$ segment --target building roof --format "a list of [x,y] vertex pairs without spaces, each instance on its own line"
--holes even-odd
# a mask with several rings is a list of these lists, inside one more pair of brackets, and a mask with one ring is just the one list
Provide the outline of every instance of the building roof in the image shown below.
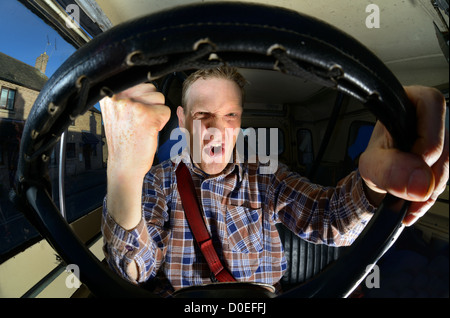
[[5,54],[0,52],[0,79],[5,81],[31,89],[38,91],[40,91],[48,80],[47,76],[34,67],[27,64],[11,57]]

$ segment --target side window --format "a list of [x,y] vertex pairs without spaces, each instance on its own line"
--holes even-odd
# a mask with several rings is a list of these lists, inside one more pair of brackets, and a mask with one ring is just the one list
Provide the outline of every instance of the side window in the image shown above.
[[348,138],[347,143],[346,155],[344,159],[344,173],[348,173],[357,168],[360,155],[366,148],[369,142],[372,133],[374,128],[374,123],[362,121],[354,121],[350,126]]
[[313,145],[312,140],[312,135],[310,130],[306,129],[299,129],[297,132],[298,158],[299,164],[302,165],[306,166],[312,164],[314,159]]
[[[24,126],[31,108],[45,83],[60,64],[76,49],[72,46],[67,44],[56,32],[28,10],[18,1],[3,1],[0,13],[0,28],[4,30],[0,44],[0,263],[7,254],[22,249],[22,245],[33,241],[39,238],[38,232],[34,228],[9,200],[8,194],[14,187],[21,139]],[[49,165],[50,181],[55,185],[55,160],[50,160]],[[58,191],[52,190],[52,195],[57,195]],[[58,44],[58,50],[56,50],[56,40]],[[58,197],[54,196],[57,202]],[[52,45],[47,45],[51,41]]]

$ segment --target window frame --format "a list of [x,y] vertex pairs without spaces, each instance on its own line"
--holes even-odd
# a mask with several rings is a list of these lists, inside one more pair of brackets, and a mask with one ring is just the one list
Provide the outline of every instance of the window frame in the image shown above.
[[[8,110],[9,111],[14,111],[15,101],[17,93],[17,90],[15,89],[4,86],[1,86],[0,91],[0,109]],[[1,102],[1,96],[3,95],[3,91],[6,90],[7,92],[6,101],[5,105],[2,105]],[[11,92],[15,93],[11,100],[10,96]],[[11,104],[10,103],[12,104],[11,108],[7,107]],[[12,103],[9,101],[12,100]]]

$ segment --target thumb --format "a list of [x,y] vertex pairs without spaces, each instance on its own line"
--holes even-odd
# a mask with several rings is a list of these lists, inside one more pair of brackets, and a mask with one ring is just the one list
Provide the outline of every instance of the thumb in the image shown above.
[[423,202],[429,199],[434,189],[435,183],[433,172],[420,156],[410,153],[405,153],[393,148],[387,149],[381,149],[377,148],[366,152],[361,155],[360,164],[361,175],[369,188],[376,192],[383,193],[387,192],[395,196],[409,201],[418,202]]

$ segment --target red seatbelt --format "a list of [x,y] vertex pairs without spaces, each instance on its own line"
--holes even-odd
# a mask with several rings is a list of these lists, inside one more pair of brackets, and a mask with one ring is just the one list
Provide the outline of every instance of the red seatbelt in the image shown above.
[[189,226],[198,245],[205,258],[212,273],[219,282],[234,282],[236,280],[228,270],[221,263],[212,243],[212,240],[207,230],[202,216],[193,181],[190,174],[189,170],[183,162],[180,162],[176,171],[177,181],[177,186],[181,197],[182,203]]

